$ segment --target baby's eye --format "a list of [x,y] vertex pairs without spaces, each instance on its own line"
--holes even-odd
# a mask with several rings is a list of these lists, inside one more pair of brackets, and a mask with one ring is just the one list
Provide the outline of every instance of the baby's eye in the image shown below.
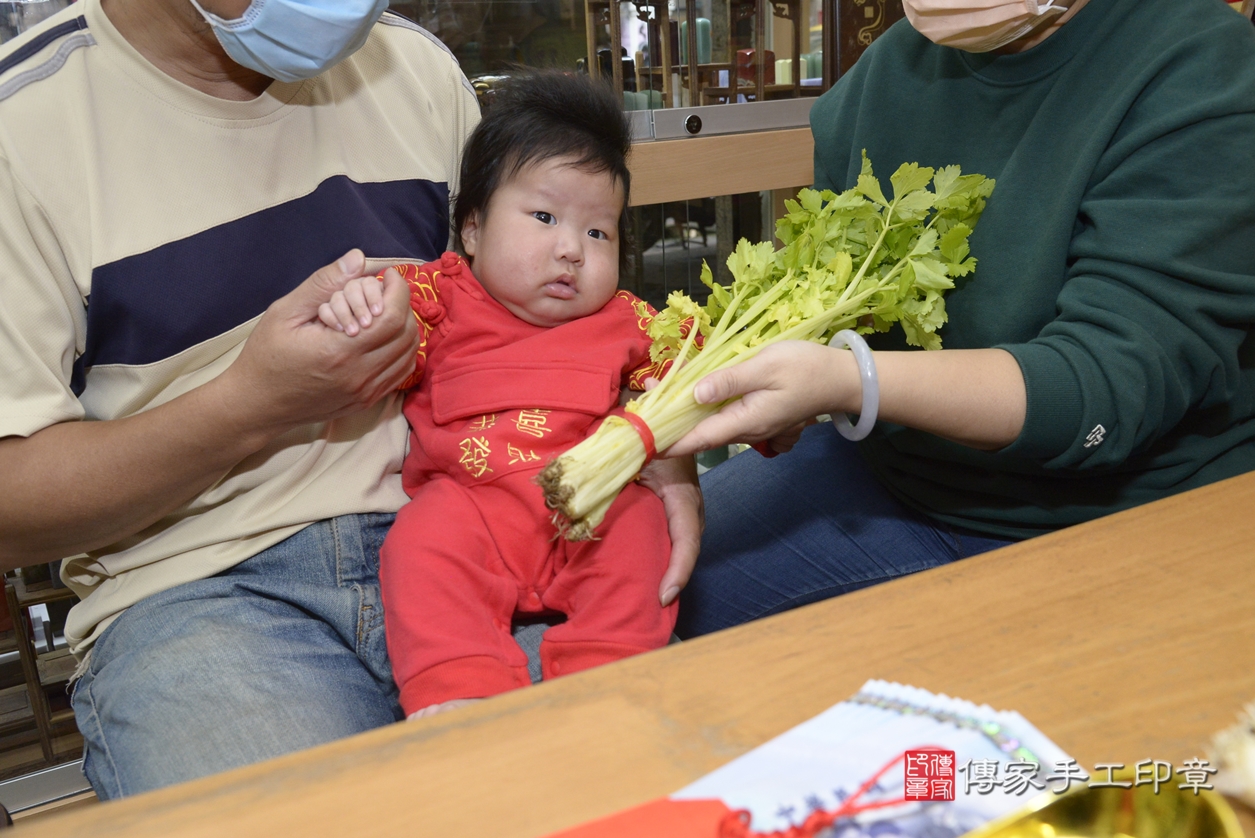
[[609,238],[608,234],[600,230],[594,229],[587,232],[589,236],[595,239],[608,240]]
[[547,225],[556,223],[552,214],[541,211],[532,212],[534,218]]

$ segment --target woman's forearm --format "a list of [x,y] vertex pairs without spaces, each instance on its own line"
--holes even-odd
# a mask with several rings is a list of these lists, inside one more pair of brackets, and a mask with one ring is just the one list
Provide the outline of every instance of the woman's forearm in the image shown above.
[[[860,413],[863,389],[852,353],[811,343],[789,341],[768,346],[752,359],[709,375],[695,386],[694,398],[701,403],[729,402],[720,412],[707,419],[667,451],[670,456],[690,453],[734,441],[753,442],[772,438],[817,415],[827,413]],[[1019,366],[1012,355],[1000,349],[875,352],[880,391],[879,419],[925,431],[975,448],[994,450],[1015,441],[1023,426],[1026,409],[1026,389]]]
[[992,450],[1005,447],[1018,437],[1023,427],[1026,411],[1026,388],[1019,365],[1011,354],[1001,349],[875,352],[877,372],[881,388],[879,419],[931,433],[974,448]]

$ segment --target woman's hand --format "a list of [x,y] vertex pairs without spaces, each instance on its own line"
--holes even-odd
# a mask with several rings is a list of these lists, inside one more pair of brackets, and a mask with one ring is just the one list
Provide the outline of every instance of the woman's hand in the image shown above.
[[861,385],[851,353],[803,341],[786,341],[768,346],[751,359],[705,377],[694,387],[694,398],[700,404],[713,404],[741,397],[702,422],[668,449],[667,456],[680,456],[734,442],[753,443],[768,440],[774,451],[787,451],[817,415],[845,410],[856,413],[861,400]]
[[[713,416],[706,418],[665,452],[666,456],[679,456],[733,442],[759,442],[767,439],[776,451],[803,425],[819,414],[859,413],[862,401],[861,382],[852,353],[812,343],[788,341],[769,345],[753,358],[704,377],[695,387],[692,395],[702,405],[731,401]],[[1014,357],[1003,349],[874,352],[880,391],[879,419],[933,434],[979,450],[996,450],[1012,443],[1020,435],[1025,421],[1027,399],[1024,378]]]
[[[660,603],[665,607],[674,601],[691,576],[700,548],[701,536],[704,529],[704,509],[695,460],[690,456],[649,462],[640,472],[639,482],[659,496],[663,501],[672,548],[669,565],[659,586]],[[625,388],[620,395],[621,407],[634,398],[635,394]],[[651,377],[644,380],[646,392],[657,386],[660,381]]]
[[654,460],[640,472],[639,483],[657,494],[663,501],[672,548],[669,565],[663,577],[659,590],[660,602],[664,607],[673,602],[690,578],[698,556],[704,524],[704,509],[694,458],[688,457]]
[[[771,456],[789,452],[800,440],[802,434],[806,428],[817,422],[817,418],[812,418],[759,443],[755,447],[766,456]],[[768,448],[769,453],[762,451],[764,447]]]

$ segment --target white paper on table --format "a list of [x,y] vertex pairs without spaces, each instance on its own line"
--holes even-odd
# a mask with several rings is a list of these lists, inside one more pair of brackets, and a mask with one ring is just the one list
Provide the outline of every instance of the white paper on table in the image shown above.
[[[961,768],[970,760],[998,760],[1000,777],[1009,763],[1035,761],[1040,767],[1035,779],[1053,790],[1059,783],[1044,783],[1059,764],[1071,762],[1070,757],[1018,713],[1002,711],[899,684],[871,679],[852,700],[838,704],[671,795],[674,800],[719,798],[731,808],[751,811],[753,829],[764,832],[799,824],[817,807],[831,811],[887,763],[907,750],[930,746],[955,751],[955,766]],[[1043,791],[1030,787],[1015,795],[996,787],[981,795],[974,784],[964,793],[966,775],[956,771],[954,801],[914,802],[863,813],[850,820],[839,821],[834,834],[840,838],[901,835],[937,838],[956,836],[1019,808]],[[1011,754],[983,732],[938,719],[927,713],[950,713],[980,723],[993,723],[1023,749]],[[864,797],[868,800],[903,796],[905,770],[898,763]],[[880,699],[902,702],[924,712],[910,713],[856,702]]]

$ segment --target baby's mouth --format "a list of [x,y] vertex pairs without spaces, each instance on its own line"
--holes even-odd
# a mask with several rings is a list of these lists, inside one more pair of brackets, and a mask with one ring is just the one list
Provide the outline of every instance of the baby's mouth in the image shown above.
[[568,275],[564,275],[546,284],[543,288],[546,295],[557,299],[566,300],[573,299],[577,293],[574,283],[574,279]]

